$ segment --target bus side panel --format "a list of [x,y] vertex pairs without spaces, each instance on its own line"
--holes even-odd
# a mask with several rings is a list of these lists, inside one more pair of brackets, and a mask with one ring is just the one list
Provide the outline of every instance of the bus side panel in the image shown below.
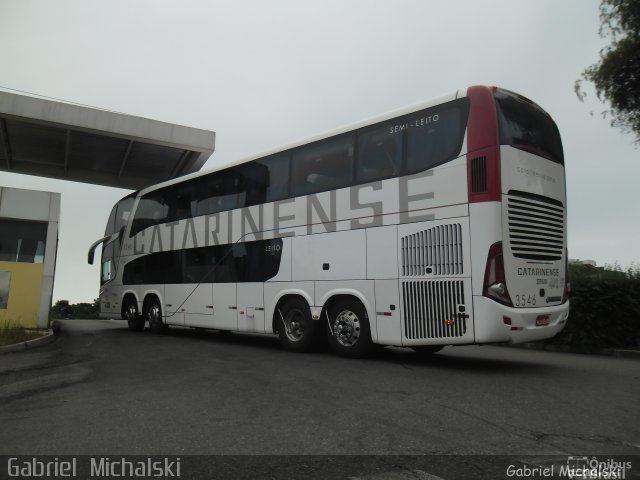
[[103,286],[100,291],[100,318],[106,318],[121,319],[121,311],[120,302],[122,297],[121,292],[122,288],[114,286],[114,281],[112,280]]
[[258,282],[251,282],[249,283],[239,283],[237,286],[238,327],[239,331],[263,333],[267,331],[265,328],[264,295],[264,283]]
[[376,343],[387,345],[402,346],[401,335],[399,298],[398,287],[398,229],[397,225],[366,229],[367,273],[367,279],[375,279],[374,284],[375,299],[373,316],[369,318],[373,330],[375,328],[377,334]]
[[397,244],[398,237],[397,230],[397,226],[393,226],[372,228],[366,229],[367,279],[397,279],[398,275],[398,260],[397,253],[398,249]]
[[366,250],[365,229],[328,233],[295,237],[292,242],[292,280],[296,281],[303,280],[325,280],[366,279]]
[[293,237],[282,237],[282,252],[280,258],[280,264],[278,272],[274,277],[268,281],[278,282],[291,281],[292,267],[291,263],[292,261],[292,243]]
[[185,325],[185,300],[189,294],[193,289],[193,285],[184,284],[167,284],[165,288],[165,295],[163,307],[164,317],[165,323],[171,325]]
[[502,211],[500,202],[481,202],[469,204],[470,214],[470,238],[472,255],[473,295],[482,295],[483,285],[488,253],[491,245],[502,240]]
[[233,331],[238,329],[237,302],[237,288],[238,284],[234,283],[215,283],[213,286],[213,326],[217,329]]
[[475,320],[474,325],[475,333],[475,342],[500,341],[505,341],[502,315],[494,315],[495,308],[483,308],[496,303],[482,296],[487,259],[491,245],[502,240],[502,213],[501,204],[497,202],[470,203],[470,225],[472,260],[472,279],[474,302],[474,310]]
[[165,303],[166,322],[169,324],[179,325],[183,324],[188,326],[209,327],[212,325],[212,299],[211,284],[203,283],[193,283],[189,284],[172,284],[166,286]]
[[[175,288],[177,292],[181,292],[175,300],[179,302],[184,302],[180,308],[185,314],[184,324],[188,326],[206,328],[211,328],[213,325],[213,312],[212,285],[208,283],[201,283],[197,284],[171,285],[171,288]],[[174,309],[179,307],[174,305]],[[171,323],[170,318],[168,323]]]
[[393,280],[375,280],[375,303],[376,315],[377,343],[384,345],[402,346],[401,331],[401,327],[398,280]]

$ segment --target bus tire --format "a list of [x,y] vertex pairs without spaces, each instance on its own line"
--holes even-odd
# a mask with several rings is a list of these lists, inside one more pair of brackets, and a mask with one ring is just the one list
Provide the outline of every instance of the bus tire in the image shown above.
[[152,297],[148,302],[146,310],[146,317],[149,324],[149,330],[154,333],[164,333],[169,328],[163,321],[162,316],[162,312],[159,300],[155,297]]
[[342,356],[354,358],[360,358],[364,357],[370,353],[372,349],[372,344],[368,317],[365,308],[358,300],[346,299],[340,301],[328,311],[327,338],[330,346],[334,352]]
[[285,303],[275,314],[279,316],[278,323],[278,332],[282,346],[288,350],[298,352],[306,352],[311,350],[315,344],[318,328],[318,322],[314,322],[311,317],[311,312],[309,306],[303,298],[292,298]]
[[124,306],[123,311],[123,317],[127,320],[128,328],[132,331],[139,332],[144,330],[145,322],[144,318],[139,314],[138,309],[137,302],[134,297],[128,297]]

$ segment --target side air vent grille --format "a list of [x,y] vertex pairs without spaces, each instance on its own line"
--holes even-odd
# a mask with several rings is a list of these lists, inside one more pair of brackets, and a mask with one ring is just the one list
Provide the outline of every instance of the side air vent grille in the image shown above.
[[401,238],[402,258],[402,276],[421,276],[429,274],[438,275],[455,275],[463,273],[462,235],[461,224],[447,224],[433,227]]
[[471,160],[472,174],[472,193],[482,193],[487,192],[487,168],[486,170],[487,158],[484,156],[478,157]]
[[406,339],[422,339],[456,337],[464,336],[467,329],[467,317],[465,303],[463,281],[411,281],[403,283],[404,328]]
[[511,251],[515,257],[532,260],[552,261],[561,259],[564,251],[565,225],[565,210],[559,202],[539,196],[529,195],[523,193],[509,192],[507,199],[509,239]]

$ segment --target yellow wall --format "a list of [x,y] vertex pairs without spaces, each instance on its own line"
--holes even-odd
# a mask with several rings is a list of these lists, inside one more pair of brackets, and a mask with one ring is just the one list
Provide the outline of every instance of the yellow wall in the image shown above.
[[8,262],[0,262],[0,271],[11,271],[11,280],[8,300],[7,309],[0,309],[0,326],[9,322],[17,322],[22,326],[28,328],[37,328],[40,306],[41,292],[44,269],[44,264]]

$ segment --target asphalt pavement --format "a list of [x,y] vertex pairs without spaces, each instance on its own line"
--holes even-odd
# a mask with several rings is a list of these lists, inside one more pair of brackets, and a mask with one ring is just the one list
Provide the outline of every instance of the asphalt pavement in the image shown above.
[[[448,347],[427,360],[409,350],[386,348],[371,358],[355,360],[338,357],[327,351],[301,355],[282,350],[276,336],[227,334],[172,328],[167,335],[130,332],[123,321],[91,320],[66,320],[53,343],[30,351],[0,355],[0,454],[8,455],[263,455],[366,456],[355,464],[364,467],[372,458],[387,459],[399,455],[414,458],[413,478],[446,478],[440,469],[437,475],[418,463],[425,458],[437,459],[447,455],[502,455],[527,457],[597,455],[640,456],[640,362],[636,359],[584,355],[488,346]],[[359,479],[387,473],[385,459],[382,466],[374,463]]]

